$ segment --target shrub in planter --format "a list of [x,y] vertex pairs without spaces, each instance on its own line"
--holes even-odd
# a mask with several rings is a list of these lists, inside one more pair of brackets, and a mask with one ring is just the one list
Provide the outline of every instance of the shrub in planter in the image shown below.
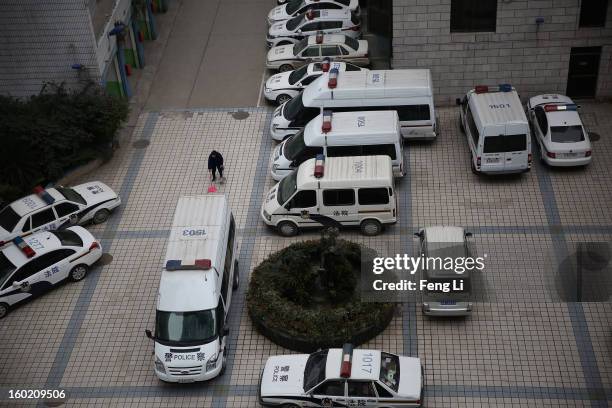
[[361,302],[359,288],[361,258],[362,247],[354,243],[336,239],[337,231],[318,240],[297,243],[271,255],[253,270],[247,296],[249,314],[255,326],[262,334],[281,346],[306,353],[321,348],[340,346],[346,342],[361,344],[384,330],[392,318],[395,309],[394,304]]

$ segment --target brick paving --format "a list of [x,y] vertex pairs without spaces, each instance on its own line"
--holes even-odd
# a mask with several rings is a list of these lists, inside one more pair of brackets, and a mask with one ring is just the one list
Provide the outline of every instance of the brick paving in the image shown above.
[[[260,200],[273,183],[268,173],[269,155],[274,144],[268,134],[269,108],[250,108],[246,119],[235,119],[231,109],[148,112],[141,114],[130,140],[125,140],[114,158],[91,177],[105,182],[121,194],[124,204],[105,224],[89,227],[113,261],[97,268],[81,283],[67,284],[15,310],[0,323],[0,352],[5,356],[0,367],[0,406],[16,406],[6,398],[9,388],[66,389],[68,396],[64,406],[197,407],[255,407],[258,377],[268,355],[288,352],[256,333],[244,308],[246,274],[269,254],[299,240],[317,238],[315,231],[290,239],[279,237],[259,220]],[[439,108],[443,133],[435,143],[410,144],[404,149],[410,173],[398,183],[401,221],[376,238],[365,238],[355,230],[342,231],[342,237],[372,247],[383,256],[410,251],[414,244],[412,234],[420,225],[462,225],[474,232],[473,251],[487,255],[487,268],[478,278],[486,290],[485,302],[476,303],[472,317],[458,320],[431,319],[422,315],[419,305],[403,305],[387,329],[364,346],[422,357],[426,375],[426,407],[607,406],[612,396],[612,303],[563,304],[555,282],[580,241],[609,241],[612,234],[612,184],[608,181],[612,163],[610,104],[582,104],[591,129],[603,137],[594,143],[594,164],[583,170],[553,170],[536,164],[530,173],[519,177],[483,178],[470,173],[467,145],[457,126],[457,108]],[[153,372],[152,344],[143,331],[154,326],[155,301],[166,240],[178,196],[205,193],[208,187],[207,155],[214,148],[226,158],[227,183],[218,188],[229,197],[239,230],[241,285],[231,307],[229,365],[225,375],[205,384],[171,385],[159,382]],[[150,143],[143,149],[132,144],[143,139]],[[37,401],[23,401],[23,406],[36,405]]]

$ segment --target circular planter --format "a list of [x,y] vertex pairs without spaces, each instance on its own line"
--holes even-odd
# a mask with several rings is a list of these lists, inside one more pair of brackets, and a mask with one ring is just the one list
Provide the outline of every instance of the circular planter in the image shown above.
[[[352,290],[352,295],[345,301],[339,302],[328,300],[322,301],[313,294],[322,292],[320,288],[314,292],[308,285],[311,281],[306,278],[306,290],[302,290],[301,300],[287,296],[284,284],[293,289],[302,276],[324,276],[309,272],[317,269],[321,245],[319,241],[307,241],[294,244],[272,255],[255,268],[250,281],[247,298],[248,311],[255,328],[263,335],[282,347],[301,352],[311,352],[324,348],[339,347],[348,342],[358,346],[373,338],[385,329],[393,318],[396,309],[394,303],[361,302],[359,297],[360,255],[362,248],[356,244],[347,241],[337,240],[343,260],[350,260],[351,269],[345,268],[342,273],[353,273],[357,280]],[[336,299],[335,294],[325,291],[325,299]],[[335,273],[336,279],[343,281],[345,276],[332,271],[329,276]]]

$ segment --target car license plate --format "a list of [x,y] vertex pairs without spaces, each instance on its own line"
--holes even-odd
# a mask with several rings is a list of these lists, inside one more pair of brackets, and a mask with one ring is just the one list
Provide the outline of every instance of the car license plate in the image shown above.
[[499,158],[487,158],[486,161],[486,163],[497,163],[499,162]]
[[439,303],[442,305],[456,305],[457,302],[454,300],[443,300]]
[[574,158],[578,156],[578,154],[576,153],[565,153],[563,156],[563,157],[568,158]]

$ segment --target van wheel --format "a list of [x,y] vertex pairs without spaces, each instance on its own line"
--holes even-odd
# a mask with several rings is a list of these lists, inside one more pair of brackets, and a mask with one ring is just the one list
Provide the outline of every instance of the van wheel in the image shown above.
[[461,131],[461,132],[465,134],[465,129],[463,124],[461,120],[461,116],[459,114],[459,127]]
[[374,236],[380,234],[382,230],[382,226],[380,222],[376,220],[372,219],[366,219],[368,220],[364,220],[361,224],[361,233],[367,236]]
[[110,211],[106,209],[101,209],[95,213],[92,220],[94,224],[99,224],[105,222],[108,218],[110,214]]
[[234,267],[234,275],[232,289],[234,290],[238,289],[239,285],[239,264],[238,260],[235,260]]
[[288,64],[284,64],[279,67],[279,72],[285,72],[290,71],[294,69],[292,65]]
[[283,221],[278,224],[277,228],[280,234],[286,237],[289,237],[297,235],[298,231],[298,229],[297,225],[292,222],[287,221]]
[[5,303],[0,303],[0,319],[4,318],[7,315],[9,311],[9,305]]
[[277,101],[278,105],[281,105],[291,99],[292,99],[291,96],[290,96],[286,94],[280,94],[276,99],[276,103]]
[[219,373],[219,376],[223,375],[225,373],[227,364],[227,349],[224,349],[222,361],[222,365],[221,369]]
[[87,274],[88,270],[88,269],[87,265],[81,264],[72,268],[72,269],[69,274],[69,277],[71,281],[76,282],[81,280],[85,278]]
[[471,170],[473,174],[477,175],[479,174],[475,166],[472,158],[470,157]]

